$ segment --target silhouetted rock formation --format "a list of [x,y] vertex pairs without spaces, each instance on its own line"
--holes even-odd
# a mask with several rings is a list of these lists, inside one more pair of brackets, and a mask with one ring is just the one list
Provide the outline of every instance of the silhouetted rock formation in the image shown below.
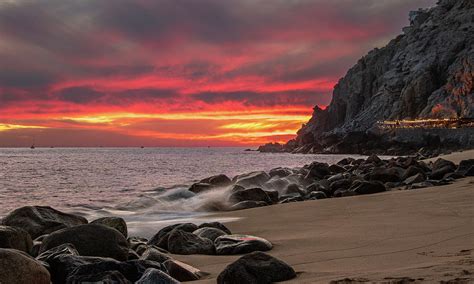
[[[470,0],[440,0],[437,6],[429,9],[421,9],[410,13],[410,26],[403,29],[403,34],[396,37],[386,47],[374,49],[358,61],[336,85],[330,105],[324,110],[316,106],[311,120],[299,130],[296,141],[290,141],[289,145],[294,147],[283,146],[278,148],[299,152],[325,152],[336,153],[365,152],[369,149],[397,147],[406,148],[401,141],[379,147],[380,142],[391,142],[391,137],[383,137],[373,128],[377,121],[420,118],[474,117],[474,96],[473,92],[474,62],[474,2]],[[472,133],[467,133],[467,142],[465,137],[455,137],[457,143],[473,146]],[[406,142],[416,149],[430,143],[423,140],[413,144],[409,138]],[[342,147],[331,147],[341,142],[348,133],[353,133]],[[373,135],[380,137],[372,140],[374,145],[361,145],[362,142],[374,139]],[[272,147],[263,147],[264,151]],[[387,141],[377,141],[379,138]]]

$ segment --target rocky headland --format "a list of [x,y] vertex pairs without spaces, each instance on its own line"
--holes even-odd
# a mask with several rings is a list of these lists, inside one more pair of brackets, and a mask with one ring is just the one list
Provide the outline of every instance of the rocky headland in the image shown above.
[[445,127],[413,129],[396,128],[384,129],[379,123],[385,121],[460,118],[474,119],[474,2],[470,0],[440,0],[436,7],[410,12],[410,26],[404,28],[403,33],[392,40],[384,48],[376,48],[360,59],[334,87],[332,101],[324,110],[316,105],[312,118],[297,132],[297,138],[284,145],[272,143],[259,147],[261,152],[343,153],[405,155],[419,152],[425,156],[436,156],[443,152],[474,148],[474,125],[463,128]]

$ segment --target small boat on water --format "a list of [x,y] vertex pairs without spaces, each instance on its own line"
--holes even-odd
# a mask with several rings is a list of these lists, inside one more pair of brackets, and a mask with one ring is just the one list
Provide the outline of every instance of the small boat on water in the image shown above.
[[34,144],[30,146],[30,149],[35,149],[35,148]]

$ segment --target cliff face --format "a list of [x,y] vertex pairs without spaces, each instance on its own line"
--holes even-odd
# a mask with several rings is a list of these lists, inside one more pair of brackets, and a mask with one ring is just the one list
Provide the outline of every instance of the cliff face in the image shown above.
[[296,148],[314,143],[319,144],[322,139],[335,134],[342,135],[351,132],[365,132],[373,127],[375,122],[382,120],[437,117],[474,117],[474,99],[473,88],[474,66],[474,0],[440,0],[435,8],[410,12],[410,26],[403,29],[403,34],[392,40],[386,47],[373,50],[359,60],[335,86],[331,103],[324,111],[316,107],[310,121],[299,130],[296,142]]

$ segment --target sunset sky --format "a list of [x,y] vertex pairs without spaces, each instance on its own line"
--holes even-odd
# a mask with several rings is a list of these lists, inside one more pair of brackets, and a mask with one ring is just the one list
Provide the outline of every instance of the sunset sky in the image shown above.
[[2,0],[0,6],[0,146],[29,146],[34,142],[38,146],[253,146],[272,141],[284,142],[292,138],[301,125],[309,119],[314,105],[326,106],[330,101],[333,86],[359,58],[375,47],[382,47],[408,24],[408,11],[433,5],[435,0],[170,0],[44,0],[40,1]]

